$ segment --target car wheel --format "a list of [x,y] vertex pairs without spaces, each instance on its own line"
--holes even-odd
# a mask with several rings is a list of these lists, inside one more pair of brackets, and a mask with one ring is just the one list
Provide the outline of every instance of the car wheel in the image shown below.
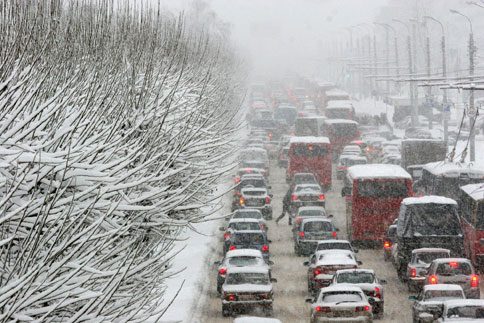
[[268,317],[272,317],[273,315],[273,306],[271,305],[266,308],[265,309],[265,315]]
[[226,306],[222,306],[222,316],[225,317],[231,316],[232,313],[231,313],[230,309]]

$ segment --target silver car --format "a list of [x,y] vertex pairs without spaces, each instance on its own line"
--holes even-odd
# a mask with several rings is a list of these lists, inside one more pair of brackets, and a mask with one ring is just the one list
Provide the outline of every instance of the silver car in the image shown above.
[[427,323],[434,322],[434,317],[442,315],[442,306],[445,301],[455,299],[465,299],[465,295],[461,286],[453,284],[437,284],[433,285],[425,285],[417,297],[411,296],[408,298],[415,301],[412,307],[412,314],[413,322]]

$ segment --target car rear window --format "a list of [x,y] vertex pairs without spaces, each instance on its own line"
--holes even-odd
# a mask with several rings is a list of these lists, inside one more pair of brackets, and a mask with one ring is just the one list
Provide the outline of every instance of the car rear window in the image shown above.
[[259,233],[242,233],[240,234],[236,234],[234,237],[233,243],[236,244],[246,244],[259,245],[264,244],[265,240],[263,235]]
[[305,223],[304,224],[304,232],[325,232],[332,231],[332,228],[331,223],[324,221],[313,221]]
[[428,264],[432,262],[433,260],[441,258],[449,258],[449,254],[447,253],[417,253],[416,256],[416,262],[419,263],[424,264]]
[[318,250],[330,250],[334,249],[341,250],[352,250],[350,245],[347,243],[343,243],[334,242],[330,243],[326,243],[318,244],[317,249]]
[[441,301],[449,300],[454,299],[463,299],[464,297],[462,292],[458,290],[428,290],[430,291],[426,291],[424,296],[424,300]]
[[260,259],[255,257],[243,256],[239,256],[241,257],[233,257],[229,258],[229,262],[228,260],[229,265],[234,266],[249,266],[258,264]]
[[345,291],[337,291],[333,292],[327,292],[323,294],[322,301],[331,303],[336,302],[358,302],[363,300],[359,292]]
[[234,223],[230,223],[228,227],[231,229],[238,231],[245,230],[260,230],[260,226],[258,223],[250,222],[232,222]]
[[345,273],[342,273],[338,274],[337,278],[337,282],[339,283],[358,284],[372,284],[374,281],[374,276],[372,273],[362,272],[349,272]]
[[259,273],[232,273],[234,274],[229,274],[226,280],[227,285],[228,284],[234,285],[241,284],[251,284],[264,285],[269,283],[269,280],[267,275]]
[[247,196],[262,196],[266,195],[266,192],[264,191],[256,191],[248,190],[250,191],[245,190],[247,191],[243,191],[243,194]]
[[471,275],[472,273],[472,269],[469,263],[465,262],[457,262],[452,261],[448,262],[439,264],[436,270],[436,274],[444,276],[465,275]]
[[326,215],[325,212],[324,212],[320,210],[303,210],[305,211],[300,211],[299,214],[300,217],[305,217],[310,216],[308,217],[315,216],[324,216]]
[[241,211],[243,212],[238,212],[233,215],[233,217],[234,219],[239,218],[245,218],[260,219],[262,218],[261,214],[258,212],[245,212]]

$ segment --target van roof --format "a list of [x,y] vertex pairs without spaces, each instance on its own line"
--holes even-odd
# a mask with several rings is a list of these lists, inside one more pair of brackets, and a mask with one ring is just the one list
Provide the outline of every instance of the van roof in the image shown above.
[[438,176],[451,177],[458,177],[462,174],[467,174],[471,178],[482,178],[484,181],[484,169],[476,167],[468,163],[449,162],[441,161],[437,162],[429,163],[424,165],[423,169],[434,175]]
[[403,205],[424,204],[448,204],[457,205],[457,202],[454,200],[446,197],[430,195],[431,196],[413,197],[409,197],[402,200],[401,204]]
[[299,137],[292,137],[290,140],[290,144],[330,144],[329,138],[325,137],[305,136],[301,136]]

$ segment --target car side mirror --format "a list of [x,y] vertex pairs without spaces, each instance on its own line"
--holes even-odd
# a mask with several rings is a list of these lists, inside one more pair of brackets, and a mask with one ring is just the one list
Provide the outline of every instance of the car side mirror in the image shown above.
[[273,243],[271,242],[273,241],[268,239],[267,242],[269,243]]
[[224,227],[219,227],[219,231],[223,231],[221,232],[225,231],[225,228]]
[[273,194],[269,194],[270,197],[273,198]]
[[268,265],[274,265],[274,262],[270,260],[268,261]]
[[270,186],[267,186],[267,189],[272,189],[272,186],[268,185]]
[[339,228],[335,228],[335,231],[338,232],[340,231]]
[[277,283],[277,279],[276,278],[272,278],[269,280],[273,283]]
[[306,262],[303,262],[304,267],[305,266],[309,266],[310,262],[308,261],[304,261]]
[[229,218],[227,217],[223,220],[228,221],[229,221]]
[[379,280],[380,284],[385,285],[383,284],[387,284],[387,281],[385,279],[381,279]]
[[412,296],[414,295],[410,296],[407,298],[410,300],[416,301],[417,300],[417,296]]
[[376,300],[372,297],[369,297],[368,300],[369,303],[374,303],[375,301]]
[[331,213],[329,216],[328,214],[328,218],[333,218],[334,217]]
[[359,249],[353,249],[353,251],[355,254],[359,252]]
[[358,265],[362,265],[364,263],[361,261],[357,261],[357,263]]
[[221,264],[221,262],[220,261],[216,261],[215,260],[214,265],[218,265],[217,266]]
[[310,298],[304,300],[306,301],[304,302],[312,304],[314,303],[314,299]]

